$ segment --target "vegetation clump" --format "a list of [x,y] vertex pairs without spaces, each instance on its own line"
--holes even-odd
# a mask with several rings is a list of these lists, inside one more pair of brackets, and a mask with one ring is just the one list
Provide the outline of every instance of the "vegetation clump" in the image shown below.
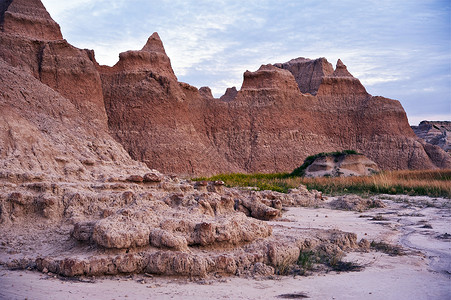
[[370,245],[371,248],[377,251],[379,251],[387,254],[391,256],[398,256],[405,255],[405,251],[400,246],[396,245],[392,245],[382,241],[378,242],[374,241],[372,241]]
[[355,194],[366,196],[377,194],[401,194],[413,196],[419,196],[442,197],[451,198],[451,169],[446,170],[414,170],[392,171],[383,171],[377,174],[370,176],[358,176],[329,178],[325,177],[319,178],[306,178],[292,175],[294,171],[292,173],[252,174],[222,174],[207,178],[204,177],[192,179],[198,181],[208,180],[212,181],[223,180],[228,187],[243,187],[252,188],[258,190],[271,190],[279,192],[286,193],[291,189],[304,185],[309,189],[314,189],[322,192],[326,195],[332,195]]
[[[326,267],[325,271],[327,272],[331,271],[342,272],[346,272],[361,271],[364,267],[353,262],[342,261],[344,256],[342,252],[328,253],[322,250],[315,251],[311,250],[301,250],[299,254],[298,258],[295,262],[285,261],[276,266],[275,270],[277,275],[299,275],[304,276],[309,274],[313,270],[317,270],[316,265],[322,265]],[[318,270],[325,269],[320,267]]]

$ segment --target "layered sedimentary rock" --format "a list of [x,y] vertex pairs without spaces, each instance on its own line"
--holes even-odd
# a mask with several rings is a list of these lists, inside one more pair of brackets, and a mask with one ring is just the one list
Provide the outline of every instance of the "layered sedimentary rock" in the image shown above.
[[[272,275],[277,269],[296,262],[301,251],[319,251],[324,256],[333,256],[346,251],[359,249],[356,234],[333,230],[287,229],[283,226],[274,229],[269,223],[258,219],[272,220],[280,216],[283,207],[296,205],[317,207],[322,204],[321,193],[307,191],[304,187],[291,190],[286,194],[269,191],[258,192],[224,188],[220,182],[206,182],[201,184],[163,175],[154,171],[146,174],[137,173],[127,178],[110,178],[106,181],[80,181],[74,184],[41,180],[25,181],[13,186],[0,179],[0,222],[1,226],[0,245],[0,264],[15,268],[37,269],[45,273],[51,272],[65,276],[89,275],[90,276],[137,273],[192,276],[205,276],[211,274],[248,275]],[[152,180],[135,183],[138,176]]]
[[119,144],[109,135],[107,127],[95,126],[89,123],[89,119],[76,108],[70,101],[39,81],[30,74],[12,66],[0,59],[0,86],[1,94],[0,111],[0,173],[2,178],[12,178],[16,177],[20,180],[31,180],[35,177],[42,179],[46,178],[85,179],[96,178],[102,174],[126,174],[134,169],[145,169],[145,167],[132,160]]
[[331,64],[324,58],[313,60],[305,58],[300,57],[300,58],[290,60],[289,62],[283,63],[279,63],[275,64],[276,67],[289,70],[294,76],[296,81],[300,88],[302,93],[309,93],[313,95],[316,95],[324,77],[332,75],[334,70]]
[[[142,138],[149,138],[148,129],[155,129],[156,139],[142,145],[147,147],[158,143],[163,167],[188,160],[193,167],[206,169],[216,159],[220,167],[221,157],[214,148],[207,159],[203,156],[208,140],[204,124],[190,115],[194,111],[203,112],[206,106],[197,89],[177,81],[157,34],[153,35],[141,51],[130,51],[122,54],[120,62],[113,68],[97,67],[92,52],[75,48],[62,39],[57,25],[51,19],[39,0],[25,1],[1,1],[0,67],[0,264],[14,268],[27,268],[69,276],[135,273],[148,273],[172,275],[203,276],[213,273],[238,274],[245,272],[270,275],[281,262],[295,262],[301,249],[328,248],[333,253],[358,247],[355,234],[324,230],[293,235],[281,234],[274,236],[271,225],[261,220],[271,220],[281,216],[282,205],[316,205],[322,201],[321,194],[300,187],[287,194],[226,189],[223,182],[203,182],[198,184],[172,176],[166,176],[131,158],[121,145],[109,133],[109,127],[124,127],[124,145],[133,140],[130,136],[142,130]],[[104,102],[101,82],[97,68],[101,69],[105,87],[123,87],[124,93],[112,89],[112,95],[122,95],[125,103],[117,102],[106,93]],[[117,118],[106,121],[105,104],[111,114],[116,108]],[[153,108],[161,114],[159,121],[145,114]],[[212,98],[210,90],[204,88],[204,98]],[[135,150],[145,152],[138,141]],[[117,131],[114,136],[120,141],[121,136]]]
[[90,118],[92,123],[106,124],[106,117],[101,86],[100,77],[92,61],[94,55],[92,51],[75,48],[62,38],[59,25],[52,19],[40,1],[30,0],[16,0],[12,1],[2,1],[1,7],[0,36],[0,57],[11,65],[25,70],[72,102],[82,113]]
[[105,105],[108,115],[108,124],[113,135],[125,148],[133,158],[144,162],[153,168],[176,173],[194,174],[199,170],[208,170],[213,162],[217,169],[240,170],[231,166],[218,151],[209,141],[203,117],[207,103],[201,95],[212,98],[209,88],[199,91],[195,88],[185,83],[179,83],[172,69],[169,59],[164,50],[158,34],[154,33],[148,40],[145,46],[140,51],[129,51],[120,54],[119,62],[114,67],[98,66],[102,81]]
[[132,160],[122,146],[109,135],[106,120],[100,77],[86,51],[75,48],[62,39],[59,27],[51,18],[40,1],[16,1],[1,2],[0,63],[0,89],[1,93],[0,136],[0,172],[3,178],[17,179],[17,181],[49,178],[82,179],[90,179],[109,174],[126,174],[130,171],[147,169],[144,165]]
[[[432,159],[423,160],[426,147],[410,135],[403,140],[405,115],[397,101],[370,97],[340,62],[332,73],[325,60],[309,69],[316,74],[315,80],[307,82],[311,93],[303,93],[294,71],[266,65],[255,72],[245,72],[242,89],[229,89],[222,100],[214,99],[209,88],[198,89],[177,81],[158,34],[152,35],[142,50],[122,53],[115,67],[98,66],[92,51],[77,49],[63,40],[58,26],[50,17],[39,0],[7,0],[0,2],[0,263],[13,268],[27,268],[69,276],[141,273],[194,276],[213,274],[253,274],[270,275],[298,260],[301,251],[316,251],[323,257],[337,257],[341,252],[359,248],[356,234],[330,230],[273,227],[263,220],[277,220],[284,206],[319,206],[322,202],[321,192],[307,191],[303,185],[284,194],[268,191],[254,191],[225,188],[222,181],[196,183],[161,174],[132,159],[129,155],[165,171],[191,174],[242,171],[246,172],[284,170],[293,168],[308,154],[345,148],[356,145],[376,155],[389,155],[387,167],[431,167],[440,159],[446,164],[438,147],[429,149]],[[371,126],[360,122],[372,122],[385,115],[387,124]],[[385,144],[375,145],[380,135],[382,141],[391,140],[396,153]],[[366,130],[360,139],[355,136],[361,128]],[[410,154],[409,161],[397,152]],[[393,165],[392,159],[400,159],[399,165]],[[351,206],[361,206],[356,199]],[[418,147],[412,149],[409,140]],[[320,71],[326,65],[329,71]]]
[[438,146],[448,153],[451,153],[451,121],[423,121],[417,126],[412,126],[413,130],[418,137],[424,140],[429,144]]
[[98,66],[93,51],[76,49],[63,39],[58,25],[53,21],[40,2],[35,0],[2,1],[1,10],[0,58],[7,64],[22,70],[70,101],[75,110],[87,120],[95,136],[108,130],[133,158],[162,171],[183,174],[209,174],[229,172],[261,172],[290,171],[301,164],[306,156],[320,152],[353,149],[366,155],[384,169],[419,169],[451,166],[450,158],[441,150],[418,139],[408,125],[404,110],[398,101],[369,95],[359,80],[351,75],[344,64],[339,60],[335,69],[325,58],[314,60],[299,58],[282,64],[264,65],[255,72],[246,71],[241,89],[231,88],[219,99],[215,99],[207,87],[199,89],[177,80],[158,34],[153,34],[141,50],[121,53],[119,61],[114,67]]
[[[409,126],[405,112],[398,101],[369,95],[358,79],[353,77],[340,59],[335,69],[325,58],[313,60],[303,58],[295,59],[283,64],[265,65],[255,72],[246,71],[241,89],[230,88],[219,100],[212,97],[210,89],[205,87],[199,90],[186,84],[177,83],[160,41],[155,34],[151,40],[158,44],[160,63],[165,64],[165,68],[143,61],[138,73],[130,64],[125,63],[128,52],[121,54],[119,63],[112,68],[100,67],[110,129],[115,136],[134,157],[147,163],[150,167],[183,174],[208,174],[230,172],[267,172],[290,171],[301,164],[306,156],[320,152],[353,149],[364,154],[374,161],[383,169],[425,169],[451,166],[451,160],[437,149],[433,149],[417,138]],[[140,52],[143,58],[152,47],[145,46]],[[165,79],[151,80],[157,73]],[[122,64],[129,67],[119,69]]]
[[59,25],[52,19],[41,2],[32,0],[5,0],[0,3],[0,28],[3,32],[20,35],[22,37],[34,38],[44,40],[58,40],[62,39],[62,36]]

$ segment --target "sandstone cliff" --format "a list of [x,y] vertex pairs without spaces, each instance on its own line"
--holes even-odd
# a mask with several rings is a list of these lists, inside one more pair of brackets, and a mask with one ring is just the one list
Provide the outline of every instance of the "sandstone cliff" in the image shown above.
[[[207,87],[199,89],[177,80],[158,34],[153,34],[141,50],[121,52],[118,63],[112,67],[98,66],[93,51],[75,48],[64,40],[59,29],[39,0],[1,1],[0,28],[0,55],[5,70],[10,68],[25,80],[39,87],[34,90],[51,88],[55,97],[61,97],[71,108],[54,110],[35,101],[28,108],[17,111],[25,118],[43,109],[56,115],[69,112],[71,121],[76,120],[79,124],[66,124],[83,128],[92,139],[107,141],[128,164],[132,164],[130,159],[125,157],[119,144],[112,140],[108,132],[122,145],[132,158],[165,172],[195,175],[231,172],[261,172],[290,171],[301,164],[305,157],[319,152],[355,149],[373,160],[383,169],[417,169],[443,167],[451,167],[451,160],[443,151],[417,138],[409,126],[404,110],[398,101],[369,95],[359,80],[351,75],[344,64],[339,60],[335,69],[325,58],[314,60],[299,58],[282,64],[264,65],[255,72],[246,71],[241,89],[231,88],[219,99],[215,99]],[[9,107],[18,95],[15,89],[10,99],[1,103]],[[30,96],[45,98],[48,92],[37,94],[30,90]],[[76,144],[77,138],[68,144]]]
[[124,174],[138,170],[146,169],[143,165],[131,159],[120,144],[109,136],[99,74],[89,56],[90,52],[75,48],[62,39],[59,27],[51,18],[40,1],[15,0],[2,2],[0,42],[0,89],[1,93],[0,110],[0,168],[1,177],[22,180],[33,180],[33,178],[76,179],[92,179],[100,176]]
[[[166,55],[159,56],[159,63],[142,62],[140,72],[125,63],[127,52],[120,55],[120,60],[114,68],[100,67],[106,106],[111,131],[135,159],[143,161],[150,167],[183,174],[208,174],[230,172],[271,172],[290,171],[301,164],[306,157],[319,152],[355,149],[373,160],[383,169],[426,169],[451,166],[451,160],[437,149],[433,149],[417,138],[409,126],[405,112],[398,101],[369,95],[359,80],[351,75],[340,59],[335,69],[325,58],[314,60],[299,58],[282,64],[264,65],[255,72],[246,71],[241,89],[231,88],[219,99],[215,99],[208,88],[197,89],[191,86],[177,82]],[[161,41],[155,35],[150,40],[158,41],[158,49],[163,53]],[[143,58],[147,51],[145,46],[140,52]],[[157,64],[165,64],[164,69]],[[119,68],[125,64],[128,68]]]
[[15,0],[13,1],[2,1],[0,23],[1,32],[0,39],[0,58],[13,66],[18,67],[30,73],[36,78],[56,91],[69,100],[85,115],[94,123],[106,124],[106,117],[99,74],[91,60],[94,52],[75,48],[63,39],[59,26],[50,16],[40,1],[28,0]]
[[[207,102],[196,88],[184,83],[179,83],[172,69],[169,58],[165,52],[158,34],[154,33],[148,40],[145,46],[140,51],[129,51],[120,54],[119,62],[114,67],[97,66],[101,75],[105,105],[108,116],[108,123],[111,133],[124,147],[134,159],[145,162],[148,166],[167,172],[194,174],[211,169],[214,163],[216,170],[243,171],[233,167],[233,162],[228,163],[225,159],[211,143],[208,137],[208,129],[205,125],[203,116],[206,110]],[[208,88],[202,91],[206,97],[212,97],[211,92]]]

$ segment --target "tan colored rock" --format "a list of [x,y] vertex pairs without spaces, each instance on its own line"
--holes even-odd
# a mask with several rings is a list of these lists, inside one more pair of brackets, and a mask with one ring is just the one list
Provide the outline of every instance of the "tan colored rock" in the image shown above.
[[127,181],[138,183],[142,183],[144,180],[143,176],[139,175],[132,175],[127,178]]
[[152,173],[146,173],[143,178],[143,181],[146,182],[161,182],[163,178],[164,177],[160,174],[155,172],[150,172]]
[[308,249],[331,254],[358,248],[355,234],[326,230],[275,230],[266,220],[277,218],[285,205],[318,206],[322,200],[321,192],[308,191],[302,186],[285,194],[270,192],[253,192],[226,188],[222,182],[195,184],[181,176],[165,176],[134,160],[130,156],[166,172],[185,174],[229,172],[286,171],[298,166],[305,156],[321,151],[331,151],[349,148],[363,152],[386,168],[447,166],[448,161],[441,151],[417,140],[406,124],[405,113],[398,102],[380,97],[370,97],[357,79],[350,76],[340,62],[334,70],[325,60],[305,62],[306,76],[294,72],[303,68],[280,68],[266,64],[254,72],[246,72],[241,91],[229,90],[223,100],[213,98],[207,88],[200,90],[188,84],[178,82],[158,34],[153,34],[141,50],[123,52],[115,67],[98,66],[92,51],[77,49],[62,39],[59,29],[38,0],[9,0],[0,4],[0,206],[2,264],[13,267],[32,268],[64,276],[91,276],[136,273],[193,276],[205,276],[209,274],[271,274],[282,265],[294,263],[302,250]]
[[92,237],[95,223],[96,222],[90,221],[86,222],[79,222],[75,224],[73,229],[71,232],[71,236],[77,240],[80,241],[90,241]]
[[361,212],[373,208],[382,208],[386,206],[381,200],[375,199],[364,199],[356,195],[345,195],[339,197],[331,202],[330,203],[331,207],[336,209],[357,211]]
[[249,200],[245,201],[241,201],[241,205],[245,207],[249,212],[252,217],[259,219],[266,220],[270,220],[276,218],[280,216],[280,210],[276,209],[264,204],[259,200],[254,198],[254,199]]
[[379,171],[379,168],[376,163],[372,161],[363,155],[351,154],[344,154],[346,155],[335,156],[331,155],[327,156],[319,157],[310,165],[305,169],[305,177],[321,177],[325,176],[336,177],[359,176],[369,176]]
[[149,244],[149,240],[150,228],[141,222],[123,216],[115,215],[117,216],[112,216],[97,222],[94,226],[92,234],[92,238],[97,244],[106,248],[125,249],[123,248],[140,247],[145,246]]
[[176,250],[188,250],[188,244],[186,240],[183,236],[178,236],[168,231],[156,228],[158,229],[153,229],[150,233],[150,244],[155,247],[160,248],[165,247],[170,248]]

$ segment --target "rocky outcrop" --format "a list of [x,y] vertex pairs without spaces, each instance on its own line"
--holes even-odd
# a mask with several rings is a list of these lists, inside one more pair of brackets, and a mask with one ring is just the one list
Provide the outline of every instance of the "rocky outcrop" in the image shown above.
[[[427,145],[416,137],[410,128],[403,108],[398,101],[369,95],[359,80],[351,75],[344,64],[339,60],[335,69],[325,58],[314,60],[299,58],[282,64],[264,65],[255,72],[245,71],[241,90],[230,88],[222,98],[216,100],[208,87],[199,89],[177,80],[158,34],[153,34],[141,50],[121,52],[118,63],[112,67],[98,66],[93,51],[77,49],[63,40],[58,26],[45,10],[39,0],[2,1],[1,10],[0,55],[5,70],[12,66],[19,77],[34,77],[33,85],[43,84],[36,91],[51,87],[51,94],[65,99],[51,105],[40,106],[47,94],[28,106],[29,110],[15,110],[26,121],[35,111],[50,112],[52,117],[45,125],[56,121],[57,126],[77,126],[93,136],[85,140],[105,141],[111,148],[102,160],[109,161],[127,161],[117,142],[121,144],[133,159],[144,162],[147,166],[167,172],[191,175],[237,172],[271,172],[290,171],[301,164],[307,156],[318,153],[354,149],[376,162],[383,169],[419,169],[451,166],[451,159],[439,149]],[[6,103],[5,111],[11,110],[9,106],[18,98],[31,101],[15,89],[5,90],[4,95],[11,97]],[[90,167],[98,161],[98,156],[73,154],[85,162],[72,167],[77,170],[84,166]],[[70,122],[65,123],[63,108],[53,107],[70,101]],[[27,142],[46,134],[36,119],[37,130]],[[69,134],[64,138],[70,140],[67,145],[87,144]],[[22,165],[21,169],[36,169],[30,166],[39,165],[31,156],[32,163]],[[60,155],[58,166],[69,160]],[[1,142],[12,143],[9,135]],[[30,135],[21,131],[20,137]],[[96,145],[88,149],[101,149]],[[81,123],[73,124],[75,118]]]
[[47,178],[73,180],[90,179],[111,174],[126,174],[133,171],[146,169],[144,165],[132,160],[122,147],[109,135],[99,74],[89,56],[93,53],[75,48],[62,39],[59,27],[51,18],[40,1],[2,1],[2,30],[0,34],[0,88],[1,92],[0,139],[0,177],[19,181],[35,178]]
[[334,156],[323,156],[316,159],[305,169],[305,177],[322,177],[326,176],[335,177],[360,176],[369,176],[379,171],[377,164],[363,155],[353,154],[344,154],[346,155]]
[[8,63],[29,72],[43,83],[49,86],[71,101],[73,105],[91,120],[90,122],[103,125],[107,123],[100,79],[99,75],[92,60],[94,55],[92,51],[78,49],[63,40],[59,26],[50,16],[39,0],[15,0],[13,1],[4,1],[2,6],[0,26],[1,30],[0,37],[0,57]]
[[356,195],[345,195],[333,200],[328,204],[334,209],[345,210],[349,210],[361,212],[374,208],[383,208],[386,206],[381,200],[377,199],[365,199],[360,197]]
[[238,92],[235,86],[231,88],[227,88],[225,94],[220,97],[220,100],[227,102],[233,101],[236,97],[238,93]]
[[109,174],[126,174],[145,167],[132,160],[119,144],[111,138],[106,127],[96,126],[68,100],[35,78],[30,74],[12,66],[0,59],[0,87],[1,93],[0,111],[0,174],[0,178],[17,178],[18,182],[36,177],[71,180],[90,179]]
[[316,95],[324,77],[331,76],[334,72],[333,66],[324,58],[313,60],[305,58],[300,57],[300,58],[290,60],[289,62],[275,64],[276,67],[288,70],[294,75],[295,79],[299,86],[302,93],[309,93],[313,95]]
[[133,158],[144,162],[153,168],[175,173],[194,174],[199,170],[209,170],[214,161],[215,168],[230,171],[236,171],[240,169],[228,163],[218,151],[210,142],[208,135],[208,130],[205,126],[203,116],[208,99],[213,99],[210,88],[204,88],[199,91],[195,88],[187,84],[178,82],[158,35],[154,33],[141,50],[121,53],[119,61],[114,67],[98,66],[101,76],[106,110],[108,114],[108,124],[111,132],[115,139],[120,142]]
[[451,155],[451,121],[423,121],[417,126],[412,126],[413,130],[417,136],[425,141],[430,144],[438,146]]
[[[418,148],[406,147],[411,153],[408,161],[398,155],[407,145],[399,136],[405,133],[403,123],[389,122],[378,127],[360,124],[356,120],[368,121],[386,115],[388,119],[403,115],[401,105],[382,98],[373,98],[364,92],[356,79],[348,75],[342,65],[322,79],[315,96],[301,93],[298,82],[290,71],[268,65],[262,66],[257,72],[245,72],[243,87],[239,91],[230,90],[225,100],[214,99],[209,88],[197,89],[187,84],[178,82],[158,35],[152,35],[141,50],[121,53],[119,62],[113,67],[98,66],[92,51],[77,49],[62,39],[59,29],[38,0],[7,0],[0,3],[0,226],[0,264],[14,268],[28,268],[67,276],[142,273],[191,276],[205,276],[209,274],[272,274],[298,260],[301,251],[319,251],[330,256],[359,247],[356,235],[335,230],[290,229],[273,227],[265,220],[277,220],[284,206],[297,205],[318,207],[322,200],[322,194],[301,186],[284,194],[274,192],[227,189],[221,181],[195,183],[152,170],[129,156],[166,171],[194,174],[218,172],[287,170],[292,168],[306,155],[321,149],[346,147],[353,142],[370,151],[363,139],[373,142],[379,137],[391,141],[394,149],[370,145],[377,156],[395,153],[394,159],[401,159],[401,166],[421,165],[425,146],[417,141]],[[356,137],[353,127],[368,129],[361,140]],[[429,150],[429,164],[441,154],[436,148]],[[341,104],[346,103],[340,120],[334,119]],[[334,82],[345,89],[340,95]],[[332,131],[327,127],[339,120]]]
[[[178,83],[166,56],[161,56],[161,62],[167,67],[163,68],[142,61],[139,75],[132,67],[123,68],[125,56],[121,54],[119,63],[112,68],[98,67],[101,73],[110,129],[118,141],[122,143],[133,158],[143,161],[150,167],[181,174],[208,174],[235,172],[275,172],[290,171],[301,164],[306,157],[321,152],[354,149],[376,162],[383,169],[427,169],[451,166],[451,160],[447,157],[434,152],[417,139],[409,126],[405,112],[398,101],[369,95],[358,79],[352,76],[340,59],[335,69],[325,58],[314,60],[299,58],[283,64],[265,65],[255,72],[246,71],[241,89],[230,88],[220,99],[214,99],[209,88],[204,87],[199,90],[186,84]],[[158,80],[148,80],[158,74],[162,75]],[[162,47],[158,38],[158,50]],[[146,52],[145,47],[139,53]]]
[[62,40],[62,36],[59,25],[53,20],[41,2],[42,1],[30,0],[3,0],[0,5],[0,27],[1,31],[6,33],[39,40]]
[[[308,191],[302,186],[287,193],[248,191],[226,188],[214,191],[208,187],[222,185],[218,182],[208,182],[200,184],[163,175],[153,170],[153,176],[158,177],[159,181],[137,183],[128,181],[125,177],[83,181],[71,184],[34,178],[13,185],[11,181],[0,179],[0,221],[2,232],[0,239],[0,263],[13,268],[26,268],[68,276],[86,275],[91,276],[138,273],[191,276],[257,274],[265,276],[272,275],[279,269],[296,262],[301,251],[321,251],[322,255],[329,256],[359,248],[356,235],[335,230],[302,230],[296,227],[288,233],[286,226],[272,227],[270,223],[258,219],[277,218],[284,206],[301,205],[316,207],[323,203],[319,193]],[[145,178],[147,174],[137,173],[132,176]]]

